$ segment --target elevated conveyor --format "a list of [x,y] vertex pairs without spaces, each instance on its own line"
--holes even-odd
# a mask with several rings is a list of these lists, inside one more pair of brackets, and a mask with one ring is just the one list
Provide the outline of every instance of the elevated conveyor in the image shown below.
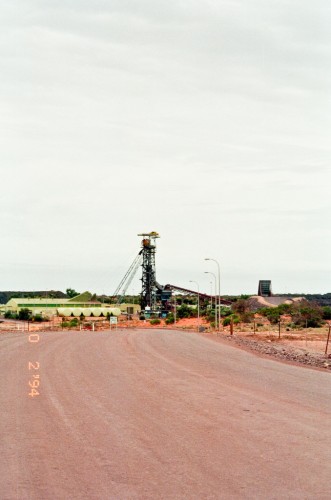
[[[166,290],[173,290],[178,291],[184,293],[195,295],[198,295],[198,292],[196,290],[192,290],[175,285],[169,284],[168,284],[164,286],[165,291]],[[213,299],[216,297],[211,295],[199,292],[199,296],[204,299],[208,300]],[[224,299],[221,296],[220,301],[222,305],[231,305],[232,303],[231,301]]]

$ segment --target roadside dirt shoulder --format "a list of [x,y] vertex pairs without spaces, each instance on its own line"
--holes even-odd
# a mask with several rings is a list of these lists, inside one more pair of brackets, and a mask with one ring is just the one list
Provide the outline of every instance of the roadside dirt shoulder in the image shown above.
[[294,363],[304,365],[310,367],[331,371],[331,355],[326,356],[320,353],[309,351],[301,347],[296,347],[276,341],[260,341],[245,337],[226,335],[217,336],[209,334],[202,334],[214,340],[223,340],[230,343],[247,350],[254,351],[256,354],[264,356],[270,356],[284,362]]

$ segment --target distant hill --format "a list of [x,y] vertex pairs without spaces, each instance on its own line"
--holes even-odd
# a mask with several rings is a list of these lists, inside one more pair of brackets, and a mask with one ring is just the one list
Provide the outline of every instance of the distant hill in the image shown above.
[[[299,297],[304,298],[310,302],[312,302],[320,306],[331,306],[331,293],[321,294],[307,294],[301,293],[293,294],[285,293],[283,294],[274,294],[273,297],[278,297],[287,298],[291,300]],[[239,299],[248,299],[249,297],[253,297],[253,293],[252,295],[246,295],[236,296],[224,295],[223,297],[230,300],[235,301]]]
[[276,294],[276,296],[280,296],[285,297],[292,299],[296,297],[302,297],[309,301],[309,302],[313,302],[321,306],[331,306],[331,293],[321,294],[307,294],[300,293],[296,294]]
[[19,298],[66,298],[67,296],[66,294],[60,291],[51,290],[49,291],[0,291],[0,304],[6,304],[10,299],[14,297]]

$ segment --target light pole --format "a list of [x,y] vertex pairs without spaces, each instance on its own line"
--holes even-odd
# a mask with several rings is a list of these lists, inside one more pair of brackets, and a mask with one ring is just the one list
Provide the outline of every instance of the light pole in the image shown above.
[[213,261],[217,264],[218,270],[218,321],[219,331],[221,327],[221,313],[220,308],[221,304],[220,295],[220,266],[217,260],[212,258],[206,258],[203,260],[209,261]]
[[218,327],[217,314],[217,298],[216,281],[216,277],[215,273],[211,272],[204,271],[206,272],[203,273],[213,275],[214,279],[215,295],[215,327],[216,331]]
[[198,325],[197,327],[199,333],[200,330],[200,316],[199,299],[199,294],[200,296],[199,289],[199,283],[196,281],[192,280],[188,281],[191,283],[191,282],[196,284],[197,285],[198,293]]

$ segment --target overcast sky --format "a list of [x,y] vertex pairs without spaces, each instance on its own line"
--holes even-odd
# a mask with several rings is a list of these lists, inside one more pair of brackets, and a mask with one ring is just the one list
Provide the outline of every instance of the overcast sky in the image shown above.
[[[0,290],[74,289],[112,294],[140,247],[139,232],[159,231],[157,258],[157,281],[190,288],[190,279],[198,282],[202,291],[210,292],[212,278],[203,271],[217,272],[215,263],[203,261],[206,256],[220,261],[222,294],[257,293],[258,279],[271,279],[274,293],[331,292],[330,169],[331,7],[330,0],[139,0],[11,0],[0,5],[0,173],[1,177],[0,214],[1,231]],[[130,290],[141,292],[138,276]]]

